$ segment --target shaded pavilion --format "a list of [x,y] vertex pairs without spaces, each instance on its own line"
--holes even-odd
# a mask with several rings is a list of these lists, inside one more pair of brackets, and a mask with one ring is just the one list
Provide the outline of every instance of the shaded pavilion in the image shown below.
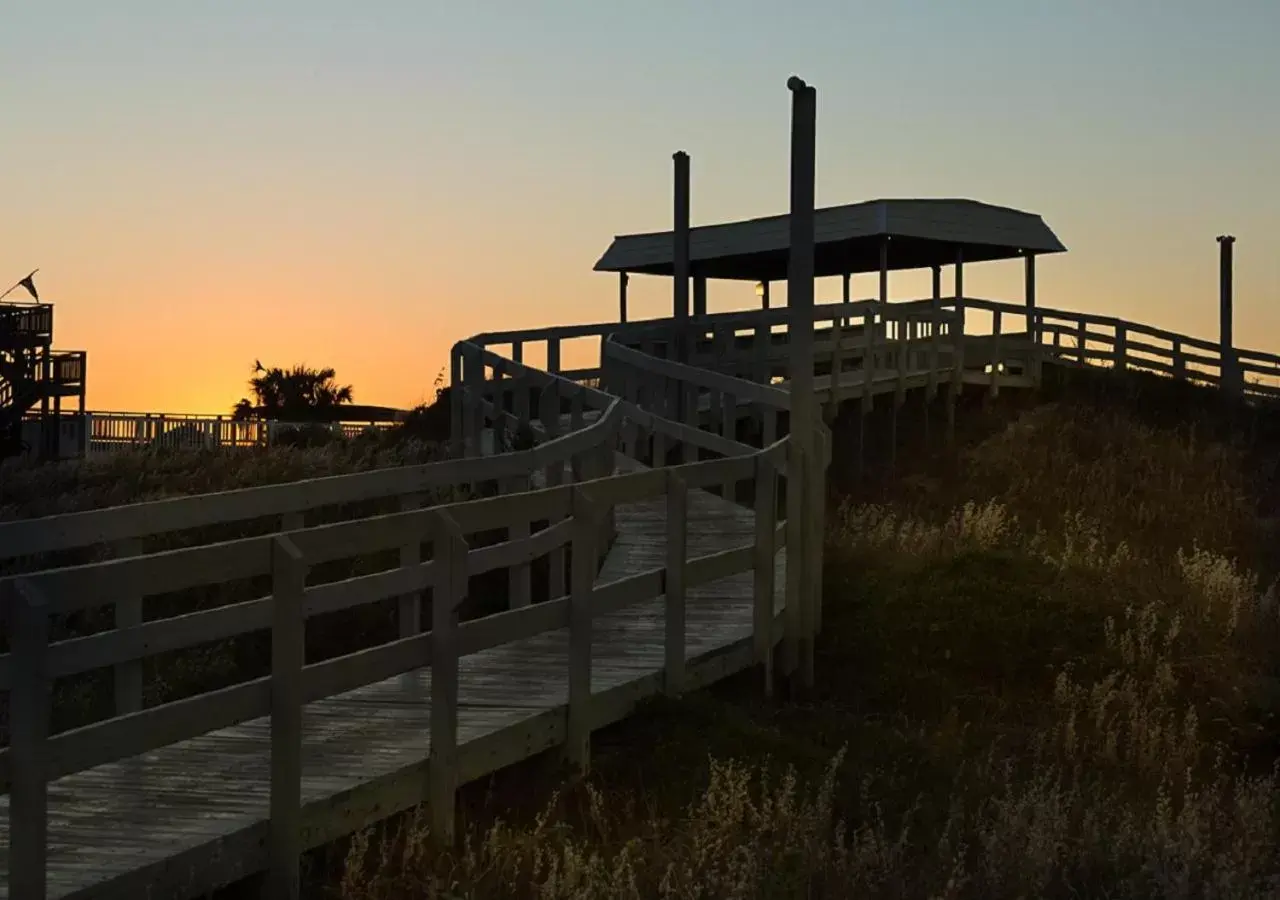
[[[843,276],[843,301],[850,302],[850,279],[855,274],[880,272],[880,301],[888,302],[889,272],[932,268],[934,298],[941,298],[941,268],[955,266],[955,296],[963,296],[964,264],[1021,258],[1025,261],[1026,305],[1035,306],[1035,259],[1042,254],[1060,253],[1067,249],[1039,215],[965,199],[883,199],[818,209],[814,213],[814,277]],[[689,228],[689,271],[693,281],[692,312],[695,316],[706,314],[706,281],[717,279],[755,282],[764,307],[769,307],[769,283],[787,280],[791,229],[790,214]],[[627,285],[631,273],[674,277],[676,269],[673,231],[616,236],[593,270],[619,273],[619,320],[627,322]]]

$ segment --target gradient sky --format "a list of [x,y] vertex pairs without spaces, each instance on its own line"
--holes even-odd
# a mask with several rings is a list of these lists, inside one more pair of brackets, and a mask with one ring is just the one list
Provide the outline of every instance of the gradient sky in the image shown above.
[[[614,234],[669,228],[672,151],[692,154],[694,224],[786,212],[790,73],[818,87],[818,204],[828,205],[886,196],[963,196],[1041,213],[1071,251],[1040,262],[1040,304],[1115,315],[1216,338],[1216,234],[1237,234],[1237,344],[1280,351],[1280,55],[1280,1],[1238,0],[1222,5],[1179,0],[902,2],[526,0],[351,0],[14,1],[3,8],[0,277],[7,284],[39,265],[38,286],[56,306],[58,345],[88,350],[91,409],[222,413],[242,394],[251,363],[333,365],[361,402],[408,405],[426,397],[453,341],[476,332],[616,317],[616,278],[590,271]],[[970,296],[1019,299],[1021,265],[995,263],[965,271]],[[633,316],[669,311],[670,281],[633,278]],[[712,310],[753,305],[750,284],[711,285]],[[923,296],[928,276],[895,281],[894,297]],[[819,284],[819,300],[838,297],[838,282]],[[854,295],[873,294],[875,276],[862,276]]]

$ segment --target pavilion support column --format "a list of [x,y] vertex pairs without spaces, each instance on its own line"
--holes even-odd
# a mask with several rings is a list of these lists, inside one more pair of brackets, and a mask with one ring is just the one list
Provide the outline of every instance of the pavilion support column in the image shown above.
[[886,341],[880,345],[885,346],[888,340],[889,322],[887,311],[887,306],[889,302],[889,247],[887,238],[881,241],[880,252],[879,285],[879,301],[882,305],[881,318],[885,332]]
[[851,302],[851,273],[845,272],[842,276],[842,302],[845,307],[845,314],[842,320],[842,327],[848,328],[851,323],[851,318],[848,313]]
[[[896,348],[892,358],[894,370],[900,373],[908,366],[910,354],[908,340],[911,336],[909,322],[898,319],[895,324],[893,341],[891,345],[887,339],[885,344]],[[888,451],[890,473],[892,474],[896,466],[896,450],[899,412],[905,396],[899,381],[899,389],[895,391],[890,411],[889,446]],[[888,328],[887,308],[889,301],[889,254],[890,240],[887,236],[881,241],[880,252],[880,302],[883,306],[886,317],[886,332]]]
[[792,687],[803,693],[814,685],[815,587],[820,587],[820,572],[804,562],[812,543],[823,538],[816,532],[817,510],[810,507],[820,493],[814,490],[811,480],[823,477],[816,427],[814,388],[814,222],[816,134],[816,90],[794,76],[787,81],[792,94],[790,236],[788,288],[790,363],[790,453],[787,463],[787,486],[788,554],[786,604],[788,672],[793,676]]
[[628,320],[628,291],[629,275],[626,271],[619,273],[619,294],[620,322],[625,324]]
[[698,275],[693,278],[693,313],[695,317],[705,317],[707,314],[707,280],[705,276]]
[[882,241],[880,249],[880,302],[886,305],[889,301],[889,240],[887,238]]
[[761,298],[763,309],[770,309],[770,282],[765,280],[760,283],[760,289],[759,294]]
[[1041,360],[1039,319],[1036,310],[1036,256],[1029,252],[1025,258],[1025,301],[1027,309],[1026,321],[1031,347],[1031,357],[1030,361],[1031,374],[1038,384],[1041,376]]
[[962,335],[965,327],[965,316],[963,274],[964,270],[963,247],[957,247],[954,274],[954,295],[955,309],[958,315],[958,326]]
[[[955,333],[951,335],[950,343],[952,348],[953,374],[947,400],[946,417],[946,426],[947,446],[953,446],[955,441],[955,422],[957,402],[963,389],[963,379],[961,369],[965,364],[963,357],[963,349],[965,326],[963,275],[963,247],[956,247],[954,282],[954,309],[957,319],[954,325]],[[940,283],[940,269],[938,279]]]

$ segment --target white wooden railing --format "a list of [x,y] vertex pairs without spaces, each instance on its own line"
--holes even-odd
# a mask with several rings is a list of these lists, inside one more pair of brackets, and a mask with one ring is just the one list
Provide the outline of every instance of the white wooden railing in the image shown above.
[[984,360],[995,365],[1015,359],[1029,367],[1046,360],[1077,365],[1105,365],[1114,369],[1152,372],[1196,384],[1220,387],[1227,393],[1251,401],[1271,402],[1280,399],[1280,355],[1234,347],[1225,356],[1221,344],[1109,316],[1012,304],[965,297],[943,299],[942,305],[964,317],[967,310],[978,311],[990,317],[991,333],[969,338],[983,345]]
[[[302,840],[300,824],[301,705],[428,665],[432,668],[430,807],[439,834],[451,834],[458,778],[458,658],[561,627],[571,634],[565,753],[583,763],[596,702],[590,687],[592,618],[659,595],[678,622],[688,589],[735,573],[754,570],[752,655],[766,666],[780,641],[786,670],[798,665],[800,646],[820,631],[824,476],[831,436],[820,424],[815,456],[806,459],[782,432],[790,405],[786,309],[699,317],[679,346],[669,321],[592,325],[481,335],[454,346],[453,459],[432,464],[319,479],[0,524],[0,592],[11,652],[0,656],[0,688],[10,696],[10,746],[0,749],[0,791],[10,794],[10,897],[43,897],[47,843],[47,782],[260,716],[271,715],[270,867],[281,897],[294,892]],[[871,302],[817,306],[815,360],[831,405],[889,392],[898,402],[911,386],[955,396],[966,382],[999,386],[1037,380],[1043,361],[1145,368],[1211,384],[1222,381],[1223,364],[1214,344],[1102,317],[955,298],[886,306]],[[596,584],[596,564],[618,505],[662,497],[667,504],[668,546],[686,547],[690,490],[707,490],[756,511],[752,542],[707,556],[669,555],[665,565],[606,584]],[[142,659],[255,631],[272,634],[271,675],[143,709]],[[307,618],[398,597],[398,639],[320,662],[307,662],[301,637]],[[58,734],[49,733],[52,680],[108,667],[115,675],[115,716]],[[143,621],[142,598],[255,577],[270,578],[269,594],[236,603]],[[471,576],[498,570],[509,572],[508,610],[466,621],[458,613]],[[397,565],[366,574],[319,583],[310,573],[318,565],[398,549]],[[1273,397],[1280,357],[1234,350],[1240,369],[1264,380],[1244,387],[1250,398]],[[114,628],[94,634],[61,638],[50,623],[104,604],[114,609]],[[560,367],[560,343],[583,336],[601,341],[597,368],[567,372]],[[538,558],[560,559],[573,557],[568,585],[551,564],[546,602],[531,603],[530,566]],[[684,632],[667,629],[663,683],[679,691],[685,661]],[[274,530],[211,543],[198,532],[273,517]],[[781,623],[774,616],[773,574],[779,549],[793,548]],[[339,506],[372,503],[383,507],[335,522],[316,521]],[[992,316],[991,332],[965,334],[973,310]],[[545,370],[523,361],[531,344],[545,346]],[[430,630],[423,632],[421,598],[432,593]],[[502,432],[530,445],[504,451]],[[642,465],[617,473],[619,454]],[[787,516],[779,516],[780,492],[787,486]],[[477,539],[500,532],[497,544]]]
[[[583,482],[414,510],[426,485],[528,475],[547,462],[613,445],[596,437],[616,436],[618,403],[592,425],[530,450],[401,470],[155,503],[4,526],[0,546],[36,553],[111,539],[133,541],[146,534],[277,511],[288,512],[396,491],[413,501],[401,512],[313,527],[288,522],[282,532],[0,578],[13,650],[0,660],[3,685],[10,690],[10,747],[0,750],[0,790],[10,793],[11,897],[42,897],[47,848],[47,782],[260,716],[271,716],[270,866],[282,897],[295,890],[300,843],[301,705],[426,666],[432,667],[430,809],[438,835],[452,834],[456,785],[458,658],[560,627],[570,632],[566,754],[583,763],[593,716],[590,683],[592,618],[651,597],[664,596],[669,610],[684,603],[685,591],[738,572],[756,569],[753,647],[762,656],[776,643],[772,596],[774,556],[786,540],[776,514],[774,481],[785,471],[786,441],[726,459],[599,478],[586,458],[578,466]],[[52,736],[49,731],[51,679],[106,666],[132,667],[149,655],[265,628],[272,634],[271,675],[127,714]],[[746,479],[755,483],[756,534],[753,542],[727,552],[685,559],[605,585],[594,584],[603,515],[612,505],[665,496],[673,509],[683,509],[687,491]],[[258,576],[271,577],[270,596],[60,641],[50,640],[50,621],[134,592],[163,593]],[[321,662],[306,663],[302,635],[307,617],[407,595],[415,608],[423,590],[432,590],[431,631],[403,626],[398,641]],[[555,548],[571,547],[574,571],[568,591],[545,602],[462,623],[457,614],[470,577],[496,569],[520,567]],[[308,585],[308,570],[323,563],[400,547],[400,566],[335,582]],[[542,520],[556,523],[536,534],[473,547],[467,536]],[[667,631],[667,685],[678,691],[685,657],[682,632]],[[668,516],[673,538],[683,547],[687,518]],[[429,559],[419,555],[423,543],[432,546]]]

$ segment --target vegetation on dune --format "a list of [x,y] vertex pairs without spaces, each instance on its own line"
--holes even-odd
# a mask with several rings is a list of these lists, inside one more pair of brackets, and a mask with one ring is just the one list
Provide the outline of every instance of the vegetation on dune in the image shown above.
[[[961,452],[920,452],[910,422],[903,421],[895,479],[875,470],[860,484],[847,477],[850,439],[837,421],[834,481],[841,493],[830,511],[817,691],[803,702],[764,699],[754,671],[679,700],[655,699],[644,713],[595,735],[592,774],[561,780],[533,760],[463,789],[466,842],[451,852],[433,849],[420,811],[403,816],[311,856],[309,892],[351,900],[382,898],[870,897],[877,898],[1260,898],[1280,895],[1280,595],[1280,478],[1273,444],[1260,451],[1255,428],[1231,428],[1140,397],[1047,389],[1048,405],[1010,394],[1011,409],[963,410]],[[447,430],[448,404],[418,409],[398,431],[328,444],[227,453],[146,450],[78,465],[6,465],[0,488],[0,519],[429,461]],[[269,656],[264,634],[174,653],[148,664],[149,703],[176,698],[261,674]],[[308,629],[309,660],[393,638],[394,603],[336,614]],[[109,672],[59,682],[57,729],[102,717],[110,703]],[[227,603],[266,593],[266,585],[246,583],[148,600],[148,614]],[[164,538],[178,544],[268,531],[276,525],[264,521]],[[317,576],[328,581],[395,562],[344,560]],[[90,633],[110,621],[63,622],[63,632]],[[377,511],[373,506],[324,511],[325,520]],[[500,599],[506,580],[500,577],[473,594]]]
[[1260,898],[1280,894],[1280,785],[1277,781],[1276,673],[1280,638],[1274,559],[1263,554],[1280,536],[1256,503],[1262,484],[1247,447],[1205,437],[1197,429],[1144,424],[1120,408],[1067,400],[1023,412],[956,458],[926,464],[874,498],[845,497],[830,519],[818,691],[804,704],[766,701],[752,672],[678,701],[655,701],[647,713],[597,735],[593,773],[531,797],[528,772],[496,776],[473,790],[466,845],[449,854],[432,850],[422,820],[412,815],[356,837],[328,888],[345,900],[402,897],[506,898],[739,897],[1019,898],[1023,897]]

